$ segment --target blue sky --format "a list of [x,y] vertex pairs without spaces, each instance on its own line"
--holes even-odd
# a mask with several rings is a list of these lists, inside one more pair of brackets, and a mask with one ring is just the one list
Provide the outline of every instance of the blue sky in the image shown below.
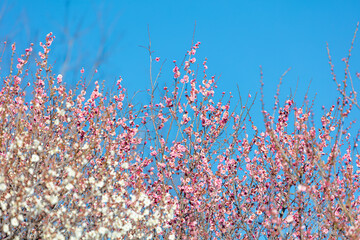
[[[288,1],[242,1],[161,1],[90,1],[1,0],[0,40],[17,41],[19,51],[32,42],[37,43],[44,40],[46,34],[51,31],[56,37],[52,48],[55,71],[61,72],[66,55],[69,60],[68,71],[78,74],[82,66],[90,76],[91,68],[96,62],[98,49],[102,49],[107,52],[99,67],[98,79],[106,79],[106,87],[110,87],[120,74],[124,79],[124,84],[131,93],[149,87],[149,60],[147,51],[138,45],[148,45],[148,36],[147,27],[149,26],[154,55],[166,60],[160,82],[172,82],[173,60],[182,61],[184,55],[191,46],[195,23],[196,27],[194,40],[202,43],[196,57],[200,65],[206,56],[208,59],[208,75],[221,76],[219,83],[219,91],[234,91],[238,84],[244,98],[249,91],[253,95],[259,91],[259,65],[263,67],[265,86],[265,97],[267,108],[271,109],[279,78],[291,66],[291,70],[287,75],[281,88],[282,99],[289,95],[290,89],[294,92],[298,80],[297,100],[302,100],[310,81],[312,81],[309,93],[311,98],[317,93],[318,107],[314,110],[320,110],[320,106],[334,104],[336,91],[330,72],[326,48],[328,42],[335,66],[335,70],[339,78],[343,77],[344,64],[340,60],[347,55],[357,23],[360,19],[360,1]],[[355,43],[351,63],[351,73],[360,72],[360,38]],[[64,80],[73,86],[80,76],[68,74]],[[74,43],[70,57],[67,53],[70,39],[74,39]],[[154,64],[155,74],[161,64]],[[65,36],[67,30],[69,34],[70,38]]]
[[[219,95],[223,91],[236,91],[237,84],[244,99],[250,93],[254,96],[260,89],[260,76],[259,65],[263,68],[265,87],[265,101],[267,110],[272,110],[273,99],[280,76],[291,67],[281,86],[281,100],[290,94],[290,89],[294,92],[298,81],[297,100],[300,105],[310,83],[309,97],[313,98],[317,92],[315,111],[320,113],[322,105],[328,106],[335,104],[337,92],[331,75],[325,43],[329,44],[337,76],[342,79],[345,67],[341,59],[346,56],[357,24],[360,20],[360,1],[308,0],[297,1],[293,0],[271,1],[273,0],[191,1],[154,0],[150,1],[126,0],[101,1],[89,0],[0,0],[0,41],[16,42],[19,54],[32,42],[38,46],[38,42],[44,40],[47,33],[53,32],[56,37],[52,47],[52,58],[55,74],[64,72],[64,63],[68,58],[67,72],[63,80],[73,87],[80,78],[79,71],[83,66],[88,77],[92,75],[91,68],[99,62],[96,80],[105,80],[106,88],[110,88],[119,75],[123,77],[123,83],[131,94],[139,90],[144,90],[150,87],[148,51],[138,45],[147,46],[149,42],[148,35],[148,25],[150,30],[153,56],[166,60],[160,82],[170,85],[173,81],[172,76],[173,60],[181,62],[186,51],[190,49],[196,22],[194,42],[202,42],[196,56],[199,63],[208,58],[208,75],[221,76],[219,82]],[[354,47],[350,65],[353,76],[360,71],[360,33]],[[257,124],[262,124],[262,118],[258,101],[251,114]],[[5,56],[1,64],[0,76],[3,77],[10,56]],[[154,63],[154,74],[159,70],[160,64]],[[146,94],[139,94],[138,102],[145,99]],[[352,112],[359,119],[359,110]],[[360,80],[356,85],[360,92]],[[73,41],[72,49],[68,46]]]

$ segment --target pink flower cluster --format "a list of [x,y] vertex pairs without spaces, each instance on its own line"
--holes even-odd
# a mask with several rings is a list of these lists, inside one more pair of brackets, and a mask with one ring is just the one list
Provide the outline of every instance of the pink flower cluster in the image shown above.
[[[225,94],[217,95],[215,76],[207,76],[206,59],[203,63],[203,77],[192,69],[200,43],[196,43],[187,53],[187,58],[182,65],[174,65],[174,85],[163,87],[163,95],[156,96],[153,88],[150,103],[137,108],[127,99],[121,76],[117,82],[117,92],[109,97],[95,81],[94,90],[90,91],[84,86],[68,91],[61,74],[53,74],[48,62],[50,47],[55,37],[50,33],[42,47],[35,74],[32,93],[27,92],[28,62],[32,47],[18,58],[17,72],[5,76],[0,91],[0,239],[7,239],[216,239],[356,239],[360,234],[360,157],[357,146],[359,135],[351,138],[353,123],[347,124],[357,103],[355,92],[340,89],[340,97],[336,104],[323,113],[319,122],[313,122],[314,109],[306,105],[299,105],[292,99],[287,99],[282,106],[276,98],[274,115],[263,109],[264,126],[255,126],[250,115],[255,99],[237,107],[231,95],[227,99]],[[16,49],[13,43],[12,50],[14,55]]]

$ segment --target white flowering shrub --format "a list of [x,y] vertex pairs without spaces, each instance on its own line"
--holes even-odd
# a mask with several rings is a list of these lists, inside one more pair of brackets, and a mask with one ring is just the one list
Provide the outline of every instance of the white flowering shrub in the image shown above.
[[[176,200],[171,199],[167,189],[159,191],[157,196],[142,179],[143,176],[138,167],[146,167],[142,162],[149,159],[143,159],[134,151],[143,140],[137,136],[138,126],[134,126],[133,116],[123,108],[124,92],[118,80],[119,94],[106,106],[105,99],[97,84],[86,101],[86,88],[82,89],[77,96],[73,90],[66,91],[61,75],[53,76],[47,62],[49,50],[54,37],[49,33],[44,44],[40,43],[44,50],[39,52],[40,60],[37,60],[37,69],[35,82],[24,82],[28,74],[27,64],[32,48],[27,49],[25,54],[19,57],[16,69],[11,69],[9,75],[4,78],[0,93],[0,239],[99,239],[103,238],[120,239],[152,239],[155,235],[170,234],[168,228],[175,215],[177,205]],[[30,101],[26,103],[27,93],[25,89],[32,83],[33,89]],[[13,55],[17,46],[12,45]],[[132,109],[130,105],[126,110]]]

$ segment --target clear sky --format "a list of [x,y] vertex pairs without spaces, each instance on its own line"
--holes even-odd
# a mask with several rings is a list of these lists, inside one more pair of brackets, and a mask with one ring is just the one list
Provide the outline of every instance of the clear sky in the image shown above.
[[[131,93],[149,88],[149,60],[147,51],[138,45],[149,45],[147,27],[149,26],[154,55],[166,61],[160,82],[172,81],[173,60],[182,61],[184,55],[191,46],[195,23],[196,27],[194,40],[202,43],[196,57],[201,62],[208,57],[208,75],[221,76],[219,83],[220,91],[234,91],[238,83],[244,98],[249,91],[254,95],[259,89],[259,66],[262,65],[264,74],[266,102],[270,111],[273,97],[280,77],[287,69],[291,68],[281,88],[283,98],[290,94],[290,88],[294,91],[298,80],[298,99],[302,99],[311,80],[310,97],[317,93],[318,111],[321,105],[329,105],[335,103],[334,95],[336,92],[330,71],[325,43],[329,44],[337,75],[341,79],[345,67],[340,58],[346,57],[357,23],[360,19],[360,1],[305,0],[301,1],[290,0],[276,1],[265,0],[203,1],[176,1],[162,0],[142,1],[130,0],[105,1],[25,0],[1,0],[0,40],[16,41],[19,49],[24,48],[31,42],[43,41],[47,32],[53,32],[56,37],[52,50],[54,54],[55,70],[60,72],[64,70],[63,64],[67,55],[68,61],[67,70],[79,73],[82,66],[90,76],[91,68],[100,59],[98,78],[106,80],[107,87],[111,86],[116,78],[121,75],[125,85]],[[360,72],[360,35],[355,44],[350,64],[352,73]],[[64,80],[73,85],[79,77],[67,75]],[[69,36],[73,36],[74,42],[73,49],[69,47]],[[159,64],[154,66],[155,74],[159,68]],[[105,54],[103,60],[100,53],[104,50]]]

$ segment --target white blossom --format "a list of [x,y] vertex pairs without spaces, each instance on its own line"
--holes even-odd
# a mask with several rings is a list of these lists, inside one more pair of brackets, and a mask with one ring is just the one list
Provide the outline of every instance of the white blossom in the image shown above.
[[115,201],[115,203],[119,203],[123,201],[122,197],[118,195],[114,197],[116,198],[114,199]]
[[31,162],[38,162],[40,159],[38,155],[34,154],[33,154],[31,158]]
[[34,192],[34,188],[28,187],[30,188],[26,187],[25,190],[28,194],[29,195],[33,194]]
[[86,144],[80,149],[85,150],[89,148],[89,144],[88,143],[84,143]]
[[128,162],[123,162],[125,163],[122,163],[121,167],[124,169],[128,169],[129,167],[129,166]]
[[68,184],[67,184],[65,188],[69,191],[73,189],[75,187],[70,183]]
[[36,149],[40,144],[40,143],[36,138],[33,142],[33,145]]
[[17,138],[17,143],[18,147],[22,147],[23,144],[23,140],[19,138]]
[[69,167],[66,169],[68,173],[69,178],[70,177],[75,177],[75,171],[71,168]]
[[5,183],[1,183],[0,186],[0,191],[5,191],[7,187]]
[[118,184],[123,187],[124,185],[125,187],[125,181],[122,179],[118,181]]
[[105,195],[102,197],[102,201],[103,203],[108,202],[108,199],[109,201],[108,195]]
[[61,151],[59,149],[58,147],[55,148],[50,150],[49,153],[51,155],[53,155]]
[[89,181],[90,185],[91,184],[95,183],[95,178],[91,176],[88,181]]
[[127,222],[123,227],[123,231],[127,232],[131,230],[132,228],[132,224],[129,222]]
[[65,240],[65,238],[61,233],[57,233],[56,237],[54,238],[57,240]]
[[6,233],[10,233],[9,228],[10,227],[6,224],[4,224],[3,227],[3,231]]
[[58,112],[60,116],[64,116],[65,115],[65,111],[62,109],[57,108],[57,112]]
[[44,197],[53,205],[57,203],[58,201],[58,197],[56,195],[53,195],[49,196]]
[[305,192],[307,188],[306,187],[306,186],[300,184],[299,186],[298,184],[298,192]]
[[79,238],[81,237],[83,230],[81,227],[77,227],[79,228],[76,228],[75,233],[76,237]]
[[1,200],[0,205],[2,210],[5,211],[7,208],[7,203],[2,201]]
[[151,200],[148,198],[147,197],[144,201],[145,208],[146,207],[147,207],[151,204]]
[[108,229],[104,227],[100,227],[98,230],[100,234],[107,234],[105,233],[109,230]]
[[17,218],[12,218],[11,221],[11,225],[14,225],[12,226],[17,227],[19,224],[19,222]]
[[98,183],[95,185],[99,188],[102,188],[104,186],[104,182],[102,181]]
[[14,148],[16,147],[15,144],[12,143],[9,147],[10,150],[16,149]]

